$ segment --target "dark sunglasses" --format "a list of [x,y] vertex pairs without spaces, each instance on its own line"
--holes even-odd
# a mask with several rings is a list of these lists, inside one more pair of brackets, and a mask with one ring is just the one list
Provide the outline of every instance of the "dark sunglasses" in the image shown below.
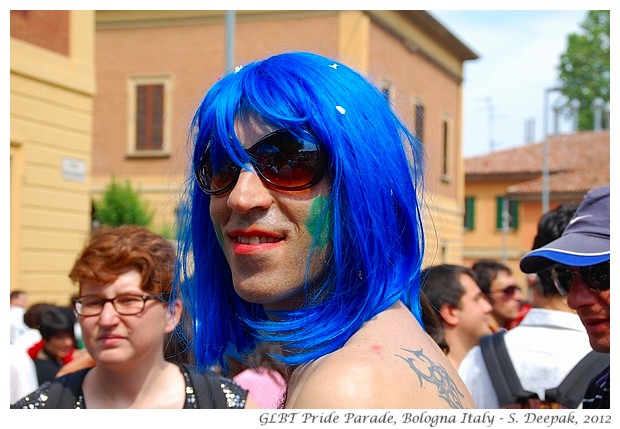
[[573,267],[557,264],[550,268],[551,277],[555,286],[560,294],[564,296],[568,295],[572,286],[577,279],[576,276],[578,275],[586,286],[594,292],[602,292],[610,289],[610,262],[606,261],[595,265],[580,267]]
[[521,289],[516,285],[510,285],[500,290],[490,291],[491,294],[496,293],[500,293],[502,294],[502,298],[507,299],[508,299],[514,296]]
[[[298,191],[310,188],[315,185],[321,180],[326,169],[326,157],[320,145],[315,142],[298,138],[286,130],[279,130],[266,135],[247,150],[254,170],[266,185],[277,190]],[[198,184],[203,191],[210,195],[222,195],[232,190],[238,179],[242,168],[233,161],[224,150],[218,150],[216,154],[212,149],[208,148],[199,160],[195,173]]]

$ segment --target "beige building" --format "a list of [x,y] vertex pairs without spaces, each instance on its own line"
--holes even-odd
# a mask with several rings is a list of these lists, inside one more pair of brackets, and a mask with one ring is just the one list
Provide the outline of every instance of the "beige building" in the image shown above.
[[[226,11],[11,11],[11,288],[28,290],[32,302],[43,300],[66,303],[74,289],[66,275],[90,230],[92,200],[98,200],[113,176],[121,181],[128,180],[155,212],[153,229],[174,239],[177,209],[189,159],[188,132],[192,115],[208,88],[224,73],[226,66]],[[385,92],[411,130],[417,134],[427,149],[427,263],[462,263],[463,257],[464,172],[461,152],[463,63],[478,56],[425,11],[236,11],[234,31],[234,64],[241,64],[283,51],[306,50],[338,59],[358,70]],[[66,37],[63,50],[45,45],[60,33]]]
[[28,291],[30,303],[44,301],[67,305],[71,294],[76,291],[66,276],[90,229],[91,207],[91,184],[90,175],[92,152],[93,96],[95,92],[94,47],[95,11],[11,11],[10,70],[10,288]]
[[[93,195],[96,199],[114,176],[121,180],[128,179],[155,210],[154,228],[167,234],[175,229],[175,216],[190,151],[187,143],[188,127],[194,111],[208,88],[224,73],[226,66],[226,20],[224,11],[97,11],[96,60],[98,90],[95,99]],[[416,130],[428,150],[428,187],[432,195],[429,206],[433,221],[427,224],[428,255],[432,262],[462,262],[464,179],[461,150],[462,93],[463,63],[478,57],[425,11],[236,11],[234,31],[234,64],[238,65],[284,51],[306,50],[341,60],[364,74],[385,92],[412,130]]]

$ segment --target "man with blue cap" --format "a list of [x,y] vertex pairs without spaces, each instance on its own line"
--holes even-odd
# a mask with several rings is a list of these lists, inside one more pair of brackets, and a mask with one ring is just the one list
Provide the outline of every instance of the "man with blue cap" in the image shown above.
[[[567,296],[568,305],[576,311],[586,329],[593,350],[602,353],[610,353],[610,186],[604,186],[588,192],[561,237],[540,248],[527,253],[520,262],[520,269],[526,273],[538,273],[548,270],[559,292]],[[610,368],[608,367],[594,378],[589,386],[583,401],[583,408],[610,408]]]

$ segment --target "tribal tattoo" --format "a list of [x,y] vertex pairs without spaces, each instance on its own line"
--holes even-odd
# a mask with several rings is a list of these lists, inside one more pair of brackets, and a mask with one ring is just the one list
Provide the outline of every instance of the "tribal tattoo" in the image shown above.
[[424,354],[422,349],[417,350],[411,350],[402,348],[402,350],[412,355],[407,357],[396,355],[405,361],[416,374],[418,376],[420,387],[426,382],[436,385],[440,398],[446,401],[451,408],[456,409],[463,409],[464,407],[460,398],[464,398],[464,394],[458,389],[456,384],[448,374],[444,367],[435,363],[428,357]]

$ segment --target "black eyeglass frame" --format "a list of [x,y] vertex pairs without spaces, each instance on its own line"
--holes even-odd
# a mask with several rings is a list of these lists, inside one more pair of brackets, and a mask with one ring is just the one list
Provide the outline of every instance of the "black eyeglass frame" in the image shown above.
[[[324,149],[322,145],[312,140],[306,140],[300,139],[285,129],[280,129],[265,135],[249,148],[245,150],[250,156],[252,165],[254,170],[264,183],[269,187],[277,190],[290,191],[299,191],[311,188],[317,184],[323,177],[327,169],[327,158]],[[315,173],[310,181],[301,185],[293,186],[287,186],[276,183],[268,178],[260,169],[255,159],[257,148],[274,138],[276,136],[284,136],[290,139],[301,140],[315,145],[317,149],[317,165]],[[229,156],[226,162],[230,164],[229,167],[234,171],[234,175],[230,182],[221,189],[213,190],[208,187],[209,180],[204,173],[206,169],[204,165],[210,161],[210,152],[208,148],[201,156],[194,172],[195,179],[202,191],[211,196],[225,194],[231,191],[237,183],[242,168],[231,160]]]
[[[73,307],[76,313],[77,314],[82,317],[93,317],[101,314],[106,303],[111,302],[114,309],[119,315],[127,316],[140,314],[145,310],[147,301],[154,300],[159,300],[164,303],[167,302],[160,297],[161,296],[144,294],[140,295],[136,294],[122,294],[112,298],[102,298],[97,295],[86,295],[73,298]],[[120,298],[125,298],[128,297],[133,297],[142,299],[142,305],[140,310],[136,312],[131,312],[129,313],[121,311],[117,308],[116,300]],[[101,302],[99,312],[95,314],[81,314],[82,302],[81,302],[83,298],[96,298]]]
[[[567,296],[576,280],[576,274],[589,289],[596,293],[607,291],[610,289],[610,261],[608,260],[597,264],[579,267],[573,266],[568,266],[561,264],[556,264],[549,268],[550,275],[554,285],[560,295]],[[562,282],[561,278],[567,278],[570,277],[570,283],[567,288]]]

